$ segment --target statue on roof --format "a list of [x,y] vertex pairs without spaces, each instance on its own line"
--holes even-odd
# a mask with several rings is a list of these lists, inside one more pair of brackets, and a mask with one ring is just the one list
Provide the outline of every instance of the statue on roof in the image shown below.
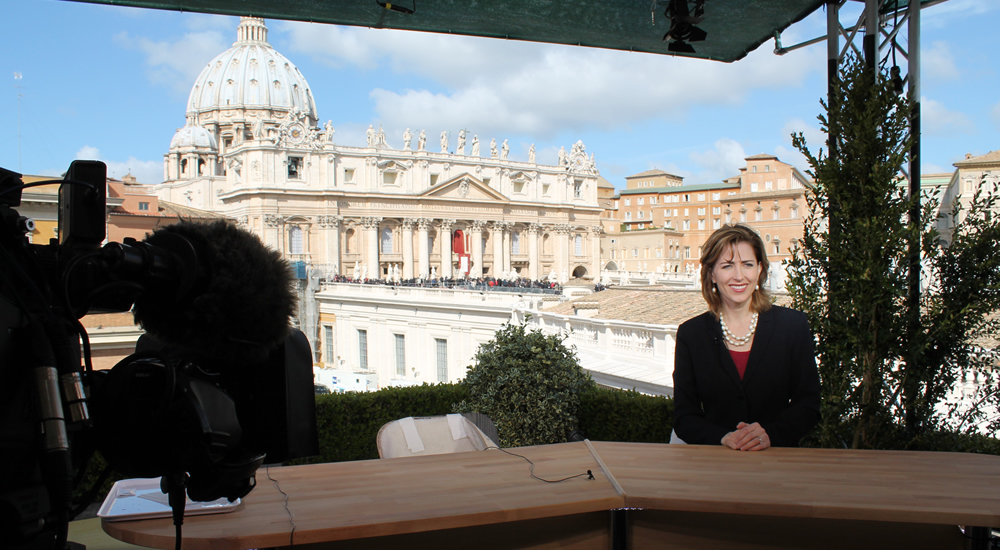
[[456,150],[456,154],[463,155],[465,154],[466,136],[466,132],[463,128],[458,134]]
[[367,140],[367,145],[372,148],[375,144],[375,131],[372,124],[370,124],[366,132]]
[[475,157],[480,157],[480,143],[477,135],[474,135],[472,145],[471,155]]
[[411,150],[411,145],[412,135],[409,128],[407,128],[404,133],[403,136],[404,145],[403,150]]
[[418,139],[418,151],[424,151],[426,146],[426,135],[425,130],[421,130]]
[[528,162],[531,163],[536,163],[536,154],[535,145],[536,144],[532,143],[529,149],[528,158]]
[[508,140],[506,139],[505,138],[502,144],[500,158],[504,160],[508,158],[509,153],[509,149]]
[[491,158],[498,158],[499,154],[497,148],[496,140],[494,137],[491,141],[490,150]]

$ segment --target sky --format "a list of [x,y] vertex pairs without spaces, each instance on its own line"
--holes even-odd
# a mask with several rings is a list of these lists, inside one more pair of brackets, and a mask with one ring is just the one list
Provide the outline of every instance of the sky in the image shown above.
[[[484,141],[509,139],[512,159],[527,160],[529,146],[536,144],[538,163],[556,165],[558,150],[582,140],[604,178],[624,190],[625,177],[656,168],[684,177],[685,184],[714,183],[737,174],[747,156],[766,152],[807,171],[806,159],[792,147],[790,134],[802,131],[813,154],[826,145],[818,119],[826,92],[826,45],[822,42],[778,57],[770,40],[740,61],[729,63],[599,49],[435,34],[267,20],[269,43],[298,67],[314,93],[320,124],[332,120],[338,144],[364,145],[367,126],[384,127],[390,147],[401,148],[404,129],[425,130],[433,143],[443,130],[450,132],[452,147],[460,128]],[[0,78],[7,81],[0,91],[0,167],[32,175],[60,175],[74,158],[104,160],[113,178],[132,173],[142,183],[160,183],[164,156],[176,129],[185,125],[185,107],[191,87],[204,66],[234,43],[239,18],[49,0],[0,0],[6,26],[0,37]],[[922,173],[952,172],[954,162],[1000,148],[1000,41],[1000,0],[950,0],[922,11]],[[784,47],[826,34],[826,13],[821,10],[781,33]],[[860,3],[847,2],[840,19],[845,26],[855,23]]]

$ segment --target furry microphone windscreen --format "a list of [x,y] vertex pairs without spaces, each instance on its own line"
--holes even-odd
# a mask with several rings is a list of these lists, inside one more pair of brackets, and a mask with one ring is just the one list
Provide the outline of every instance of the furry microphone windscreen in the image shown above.
[[144,240],[148,245],[169,247],[181,236],[191,244],[196,253],[197,265],[182,265],[179,269],[196,270],[196,282],[192,290],[179,297],[176,292],[150,290],[135,300],[133,311],[136,323],[161,341],[224,363],[255,362],[265,359],[270,351],[283,342],[289,330],[291,316],[295,313],[296,299],[291,268],[278,252],[268,248],[253,234],[231,223],[221,220],[209,223],[182,222],[158,229]]

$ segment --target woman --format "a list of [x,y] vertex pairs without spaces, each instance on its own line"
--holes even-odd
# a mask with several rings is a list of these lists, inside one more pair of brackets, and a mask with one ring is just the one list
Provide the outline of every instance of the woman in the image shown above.
[[763,242],[754,230],[744,225],[724,226],[712,234],[702,248],[701,286],[709,311],[682,324],[677,331],[674,376],[674,432],[682,441],[693,444],[721,444],[736,450],[759,451],[774,446],[794,446],[819,422],[819,380],[814,354],[813,338],[805,315],[797,311],[773,305],[764,288],[769,269]]

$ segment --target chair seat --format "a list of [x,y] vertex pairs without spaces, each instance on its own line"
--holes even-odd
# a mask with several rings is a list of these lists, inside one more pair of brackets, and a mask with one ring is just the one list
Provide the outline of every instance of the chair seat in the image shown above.
[[405,456],[417,456],[461,452],[479,451],[498,446],[487,435],[468,419],[457,413],[444,416],[424,417],[409,417],[389,422],[382,426],[377,435],[377,445],[380,458],[389,458]]

